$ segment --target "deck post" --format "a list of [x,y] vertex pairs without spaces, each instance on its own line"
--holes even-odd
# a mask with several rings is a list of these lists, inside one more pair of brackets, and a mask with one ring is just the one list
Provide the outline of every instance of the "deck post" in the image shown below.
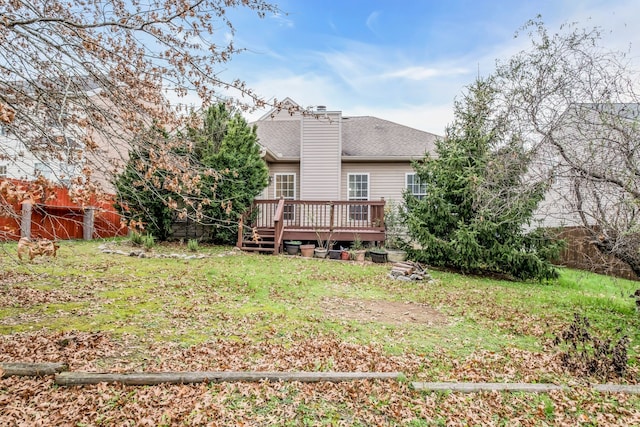
[[329,231],[332,232],[333,232],[334,228],[334,217],[335,205],[332,203],[330,203],[330,216]]
[[273,220],[274,224],[274,254],[280,254],[280,249],[283,243],[284,221],[284,205],[285,199],[281,196],[278,202]]
[[[236,247],[238,248],[242,248],[243,242],[243,232],[244,234],[243,227],[243,223],[244,215],[241,215],[238,224],[238,229]],[[255,202],[253,202],[254,204],[255,206]]]
[[84,212],[83,219],[83,240],[92,240],[94,231],[95,217],[95,208],[86,208]]
[[21,237],[31,238],[31,228],[32,208],[32,204],[29,202],[24,202],[21,206],[21,220],[20,225]]

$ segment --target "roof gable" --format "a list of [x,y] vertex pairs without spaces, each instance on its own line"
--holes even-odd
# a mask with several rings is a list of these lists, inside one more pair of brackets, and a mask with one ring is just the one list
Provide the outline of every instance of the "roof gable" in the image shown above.
[[257,120],[260,121],[267,120],[276,118],[276,117],[285,115],[290,117],[294,115],[294,113],[301,111],[303,109],[295,101],[288,97],[285,98],[285,99],[277,103],[278,105],[270,110]]
[[[420,158],[427,152],[434,152],[437,135],[386,120],[370,116],[341,117],[342,156],[343,160],[405,160],[411,158]],[[275,159],[300,159],[300,140],[302,136],[302,113],[299,104],[287,97],[280,104],[280,108],[274,108],[254,123],[257,127],[258,142],[270,152]]]

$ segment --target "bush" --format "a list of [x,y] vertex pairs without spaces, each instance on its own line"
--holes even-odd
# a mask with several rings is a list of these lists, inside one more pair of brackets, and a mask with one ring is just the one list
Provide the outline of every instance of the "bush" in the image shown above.
[[131,234],[130,240],[133,245],[138,246],[142,246],[143,242],[143,236],[139,233],[134,231]]
[[175,193],[166,189],[163,184],[173,175],[158,163],[155,153],[167,151],[170,147],[168,135],[161,128],[153,127],[140,133],[131,143],[131,148],[129,152],[129,159],[123,171],[115,177],[114,183],[117,198],[114,205],[119,214],[128,221],[130,227],[139,230],[143,229],[157,237],[160,241],[166,240],[171,233],[174,214],[170,201],[179,198]]
[[424,159],[412,163],[425,196],[418,198],[408,191],[404,192],[405,210],[403,214],[412,239],[420,243],[421,249],[410,251],[411,258],[431,265],[455,269],[463,272],[502,274],[521,280],[549,280],[558,276],[549,259],[559,251],[559,246],[541,231],[533,230],[529,227],[538,204],[543,198],[548,184],[546,180],[533,181],[527,173],[531,158],[521,139],[508,128],[492,113],[499,101],[495,87],[491,80],[477,80],[463,100],[456,102],[455,121],[447,130],[445,138],[436,141],[436,155],[425,154]]
[[148,234],[143,237],[143,245],[146,250],[151,250],[155,245],[155,239],[153,235],[149,234]]
[[[555,337],[553,344],[557,346],[563,346],[567,349],[559,354],[564,367],[575,375],[585,375],[597,377],[605,380],[624,376],[627,368],[629,339],[625,334],[621,337],[599,337],[590,331],[591,325],[586,317],[575,314],[574,321],[570,324]],[[618,329],[617,334],[621,334]]]
[[199,248],[199,244],[197,239],[190,239],[187,244],[187,247],[190,252],[197,252]]

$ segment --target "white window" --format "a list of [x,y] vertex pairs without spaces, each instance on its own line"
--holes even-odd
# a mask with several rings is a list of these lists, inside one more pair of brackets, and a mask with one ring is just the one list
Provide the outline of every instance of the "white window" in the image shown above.
[[0,165],[0,178],[6,178],[7,176],[7,165]]
[[[288,173],[274,174],[274,193],[276,199],[283,198],[289,200],[295,200],[296,194],[296,175]],[[285,205],[284,210],[284,220],[294,220],[295,214],[294,205]]]
[[34,164],[34,174],[36,177],[41,176],[45,178],[50,179],[51,175],[51,170],[44,163],[40,163],[38,162]]
[[417,198],[420,199],[424,198],[426,195],[426,183],[422,183],[416,173],[406,173],[406,186],[407,190]]
[[[362,174],[352,174],[348,174],[348,201],[369,201],[369,174],[366,173]],[[369,216],[368,213],[368,206],[358,205],[351,205],[349,208],[349,218],[352,220],[358,220],[367,221]]]

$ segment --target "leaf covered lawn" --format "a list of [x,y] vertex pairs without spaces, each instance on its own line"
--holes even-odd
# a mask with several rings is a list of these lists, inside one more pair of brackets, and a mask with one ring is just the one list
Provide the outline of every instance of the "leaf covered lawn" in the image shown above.
[[[618,394],[598,394],[583,386],[567,391],[536,395],[519,393],[482,392],[470,394],[414,391],[408,381],[359,381],[339,383],[229,383],[186,385],[165,385],[140,387],[106,384],[72,387],[55,387],[52,377],[37,379],[13,377],[0,380],[0,425],[149,425],[362,425],[525,425],[638,425],[640,421],[640,401],[637,396]],[[1,337],[2,360],[66,362],[73,371],[148,372],[173,371],[245,370],[258,371],[401,371],[413,378],[430,365],[442,363],[438,355],[387,355],[380,347],[351,344],[329,337],[297,340],[291,336],[291,345],[220,341],[184,347],[174,343],[163,343],[148,349],[145,357],[138,356],[133,364],[128,356],[136,348],[131,336],[116,340],[103,333],[74,332],[70,333],[27,333]],[[514,350],[504,355],[480,352],[463,361],[456,361],[452,370],[443,381],[484,381],[538,378],[546,373],[551,376],[558,368],[556,359]],[[511,362],[511,371],[503,369]]]
[[[187,385],[131,386],[105,384],[74,387],[55,386],[52,377],[0,379],[0,425],[138,426],[185,425],[275,425],[420,426],[443,425],[640,425],[640,396],[596,393],[587,386],[598,379],[576,376],[564,370],[558,352],[548,347],[549,332],[573,315],[562,304],[575,305],[572,293],[560,287],[492,282],[438,272],[436,284],[405,284],[387,279],[385,266],[276,257],[230,256],[211,253],[210,258],[194,261],[117,258],[100,255],[94,243],[63,246],[59,260],[42,260],[26,266],[1,260],[0,287],[0,362],[65,362],[71,371],[112,372],[217,371],[274,371],[403,372],[405,381],[358,381],[338,383],[222,383]],[[466,394],[412,390],[411,381],[548,382],[569,385],[571,390],[537,394],[488,392]],[[598,284],[596,292],[580,289],[585,309],[600,328],[622,323],[637,328],[623,298],[613,297]],[[632,362],[621,383],[638,384],[637,337],[632,335]],[[408,320],[388,322],[371,308],[383,308],[385,300],[401,320],[407,303]],[[345,309],[361,308],[370,318],[345,316]],[[433,315],[423,319],[415,313],[422,305]]]

